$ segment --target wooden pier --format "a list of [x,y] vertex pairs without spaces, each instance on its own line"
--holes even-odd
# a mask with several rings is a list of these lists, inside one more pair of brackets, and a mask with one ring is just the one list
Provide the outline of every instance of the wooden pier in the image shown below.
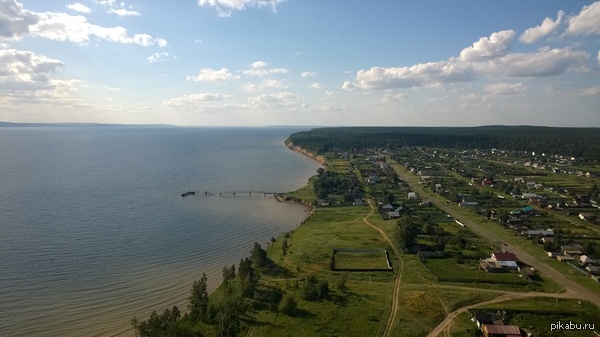
[[258,195],[262,194],[264,198],[268,195],[274,195],[272,196],[283,194],[279,192],[273,192],[253,190],[228,191],[223,191],[216,193],[210,191],[202,190],[195,190],[193,194],[189,192],[185,192],[190,194],[188,195],[200,195],[204,194],[204,196],[214,196],[218,194],[220,196],[228,196],[232,195],[235,197],[238,195],[248,195],[252,198],[252,194]]

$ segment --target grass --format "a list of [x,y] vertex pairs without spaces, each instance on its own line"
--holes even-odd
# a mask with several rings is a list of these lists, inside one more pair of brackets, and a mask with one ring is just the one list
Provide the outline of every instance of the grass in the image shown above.
[[458,264],[452,259],[427,259],[425,264],[437,277],[439,281],[446,282],[477,283],[507,284],[514,285],[527,285],[528,282],[514,273],[490,273],[476,269],[473,265]]
[[387,259],[387,255],[385,251],[380,251],[376,252],[370,251],[336,251],[333,255],[333,267],[337,270],[389,270]]
[[551,324],[559,321],[566,322],[571,321],[574,323],[595,324],[597,328],[600,324],[600,309],[589,302],[570,299],[558,299],[558,301],[554,298],[533,298],[535,299],[509,301],[501,303],[485,306],[485,309],[496,309],[505,310],[510,324],[526,327],[534,336],[581,336],[585,333],[581,331],[569,331],[565,330],[557,331],[550,331]]
[[[252,313],[252,335],[260,336],[378,336],[387,322],[390,306],[395,274],[388,272],[334,272],[329,269],[333,248],[371,248],[384,249],[389,248],[376,231],[362,222],[362,218],[368,213],[369,207],[324,207],[316,209],[315,213],[301,226],[289,233],[280,236],[268,249],[269,257],[290,271],[288,276],[263,276],[260,283],[281,288],[287,293],[293,295],[298,303],[298,310],[294,315],[288,316],[272,310],[258,310]],[[301,300],[301,290],[296,285],[309,275],[313,275],[328,281],[333,292],[327,299],[314,302]],[[346,280],[346,289],[342,291],[335,286],[343,276]],[[387,268],[383,252],[378,254],[378,260],[382,260]],[[283,254],[283,244],[287,241],[287,252]]]

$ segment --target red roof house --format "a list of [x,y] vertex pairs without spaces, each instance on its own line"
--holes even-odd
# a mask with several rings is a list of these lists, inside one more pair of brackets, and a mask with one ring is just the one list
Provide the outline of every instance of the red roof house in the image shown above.
[[513,253],[505,252],[507,253],[497,252],[491,254],[491,258],[495,260],[496,261],[518,261],[518,258]]
[[511,325],[493,325],[485,324],[482,329],[484,336],[489,337],[522,337],[519,327]]

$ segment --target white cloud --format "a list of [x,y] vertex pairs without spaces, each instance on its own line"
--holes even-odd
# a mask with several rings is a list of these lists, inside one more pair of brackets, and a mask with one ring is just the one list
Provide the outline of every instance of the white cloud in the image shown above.
[[361,70],[357,72],[355,83],[349,82],[344,82],[343,89],[348,90],[361,89],[365,90],[374,89],[406,88],[433,85],[439,83],[447,83],[469,81],[475,79],[477,74],[471,63],[463,62],[433,62],[414,65],[410,67],[392,68],[388,68],[374,67],[367,71]]
[[389,93],[385,93],[381,98],[381,103],[386,104],[388,103],[399,102],[403,101],[406,97],[406,95],[402,93],[395,93],[397,94]]
[[105,40],[113,42],[138,44],[144,46],[157,45],[162,48],[167,44],[167,40],[154,38],[147,34],[137,34],[130,36],[126,29],[120,26],[114,27],[103,27],[89,23],[85,17],[80,15],[71,15],[64,13],[55,13],[51,12],[41,13],[32,12],[24,9],[22,5],[14,1],[0,1],[0,37],[5,37],[11,39],[19,39],[26,35],[30,35],[42,37],[58,41],[69,41],[77,43],[87,43],[94,39]]
[[287,0],[198,0],[197,2],[198,6],[205,7],[214,7],[217,11],[219,16],[224,17],[230,17],[232,13],[232,10],[244,10],[248,8],[270,8],[274,12],[276,12],[278,6]]
[[289,87],[290,86],[282,81],[276,79],[266,78],[259,84],[253,83],[246,83],[241,85],[242,89],[248,92],[260,92],[266,89],[267,88],[280,88],[280,89]]
[[70,104],[77,101],[70,97],[70,92],[76,90],[78,84],[83,83],[78,80],[52,80],[49,75],[65,65],[61,61],[49,58],[43,55],[39,55],[29,51],[23,51],[12,49],[0,50],[0,95],[4,106],[12,105],[17,106],[40,103],[49,104]]
[[599,1],[587,6],[584,6],[579,14],[571,17],[568,20],[568,27],[565,33],[569,35],[588,35],[592,34],[596,35],[600,35],[600,1]]
[[264,79],[263,81],[263,85],[264,87],[275,88],[288,88],[289,86],[283,82],[279,80],[268,78],[270,79]]
[[0,88],[4,90],[18,89],[19,90],[31,90],[43,88],[48,88],[50,84],[49,74],[64,66],[63,62],[27,51],[21,51],[13,49],[0,50]]
[[185,79],[200,82],[209,82],[214,83],[221,82],[225,82],[237,79],[239,76],[231,74],[227,68],[222,68],[219,70],[214,70],[210,68],[205,68],[200,71],[198,75],[193,76],[189,76]]
[[147,61],[150,63],[164,62],[170,59],[169,57],[169,53],[167,52],[155,52],[155,53],[148,57],[147,56]]
[[574,51],[568,48],[542,50],[532,53],[520,53],[510,54],[492,61],[476,64],[475,67],[481,75],[504,77],[535,77],[556,76],[566,71],[569,66],[580,63],[589,58],[587,53],[579,51]]
[[596,86],[589,87],[581,90],[579,95],[582,96],[593,96],[600,95],[600,85],[596,85]]
[[284,68],[267,68],[268,64],[262,61],[258,61],[253,63],[251,69],[246,70],[242,73],[245,75],[254,76],[265,76],[273,74],[284,74],[288,72],[288,70]]
[[464,49],[460,52],[460,60],[465,61],[475,61],[493,58],[507,54],[509,50],[516,33],[512,30],[503,30],[505,31],[495,32],[489,37],[483,37],[471,46]]
[[313,89],[319,89],[323,88],[323,85],[322,84],[317,82],[314,82],[308,86],[308,88]]
[[204,106],[211,102],[220,102],[231,97],[232,96],[212,93],[198,93],[183,96],[163,101],[162,104],[168,107],[193,107]]
[[330,97],[335,97],[337,94],[337,92],[333,91],[326,91],[325,94],[325,96]]
[[315,72],[303,72],[301,75],[302,78],[316,77],[317,75],[317,73]]
[[294,105],[298,98],[298,96],[292,93],[288,92],[280,92],[276,94],[265,94],[252,97],[248,97],[248,103],[255,107],[262,108],[271,108],[288,107]]
[[122,17],[135,16],[140,16],[140,13],[136,11],[130,10],[123,8],[116,9],[112,8],[110,10],[109,8],[109,13],[113,13],[117,15]]
[[545,18],[542,23],[542,24],[528,29],[520,36],[519,40],[524,43],[529,44],[533,43],[544,37],[545,37],[553,33],[558,28],[561,23],[565,13],[562,10],[557,13],[557,18],[554,22],[551,18]]
[[29,33],[29,27],[37,23],[41,18],[35,13],[25,10],[22,4],[10,0],[8,1],[0,1],[0,37],[12,39],[19,39],[20,37]]
[[82,13],[90,13],[91,11],[92,10],[88,7],[78,2],[77,2],[73,4],[68,4],[65,6],[69,9]]
[[485,92],[491,95],[497,96],[500,95],[515,95],[524,93],[528,87],[521,82],[512,84],[510,83],[497,83],[485,85],[484,88]]
[[99,4],[107,8],[107,13],[114,14],[122,17],[135,16],[139,16],[142,15],[138,12],[133,10],[133,6],[128,6],[122,1],[118,3],[114,0],[96,0],[95,3]]
[[438,87],[443,84],[464,82],[471,81],[483,76],[488,77],[541,77],[558,75],[566,71],[569,66],[580,64],[590,57],[587,53],[573,50],[569,48],[553,49],[546,48],[530,53],[506,53],[514,36],[514,31],[504,31],[490,35],[490,38],[483,38],[469,47],[462,50],[459,57],[454,57],[446,61],[432,62],[405,67],[396,67],[388,68],[374,67],[368,70],[358,70],[354,82],[346,81],[341,88],[351,91],[359,89],[364,90],[375,90],[417,87]]

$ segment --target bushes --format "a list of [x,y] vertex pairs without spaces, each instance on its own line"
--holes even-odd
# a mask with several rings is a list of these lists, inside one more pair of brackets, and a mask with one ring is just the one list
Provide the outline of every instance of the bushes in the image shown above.
[[280,312],[281,312],[289,316],[291,316],[296,312],[297,308],[297,303],[294,296],[290,294],[286,294],[281,301],[279,307]]
[[329,293],[329,284],[327,280],[320,280],[315,276],[309,276],[306,282],[303,286],[301,290],[301,297],[305,300],[310,301],[314,301],[326,298]]

